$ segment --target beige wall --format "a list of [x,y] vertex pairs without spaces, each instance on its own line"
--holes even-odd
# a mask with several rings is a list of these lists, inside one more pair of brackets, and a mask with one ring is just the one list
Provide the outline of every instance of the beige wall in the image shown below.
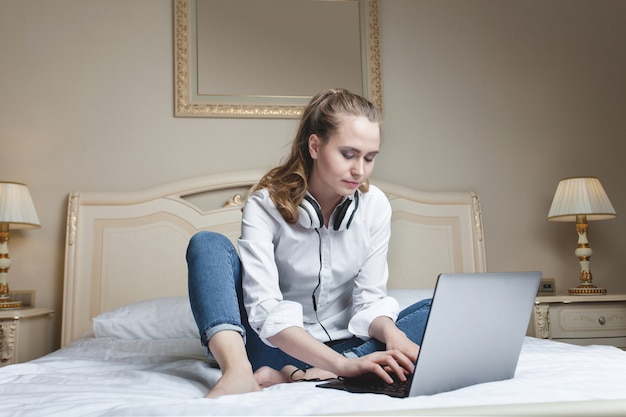
[[[626,27],[623,23],[626,0],[472,0],[381,0],[383,79],[386,117],[383,148],[375,176],[422,189],[474,189],[480,193],[484,216],[488,266],[490,270],[539,269],[548,277],[556,277],[559,290],[576,284],[578,268],[573,254],[576,238],[573,224],[549,223],[545,218],[558,180],[564,176],[593,175],[600,177],[618,213],[626,213],[626,196],[623,191],[626,120]],[[38,305],[61,309],[66,194],[74,190],[131,190],[197,175],[236,169],[270,167],[286,152],[296,125],[293,120],[174,119],[173,113],[172,0],[0,0],[0,179],[28,183],[42,222],[41,229],[12,233],[10,282],[13,289],[36,289]],[[591,264],[596,282],[614,292],[626,291],[625,222],[623,216],[615,220],[591,223],[589,236],[594,253]]]

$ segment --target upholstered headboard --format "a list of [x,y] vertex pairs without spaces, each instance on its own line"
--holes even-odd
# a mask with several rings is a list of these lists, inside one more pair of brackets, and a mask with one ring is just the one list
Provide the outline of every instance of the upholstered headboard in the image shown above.
[[[263,174],[258,171],[243,171],[212,175],[171,183],[136,192],[74,192],[69,195],[66,243],[62,342],[62,346],[92,330],[91,319],[100,313],[134,302],[154,298],[187,294],[187,272],[185,253],[189,239],[195,232],[205,229],[217,231],[227,235],[235,244],[240,232],[241,208],[248,191]],[[389,256],[390,288],[434,288],[438,273],[484,271],[486,267],[481,213],[478,195],[472,192],[424,192],[381,181],[371,180],[388,195],[393,209],[392,228]]]

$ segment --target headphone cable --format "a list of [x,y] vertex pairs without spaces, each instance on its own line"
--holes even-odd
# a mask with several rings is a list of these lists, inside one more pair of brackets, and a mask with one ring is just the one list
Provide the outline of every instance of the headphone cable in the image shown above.
[[313,307],[316,319],[318,323],[322,328],[326,334],[329,340],[329,343],[333,341],[329,333],[319,319],[317,309],[317,304],[316,300],[315,293],[321,285],[322,260],[322,243],[321,236],[319,231],[316,227],[315,230],[318,236],[319,242],[319,264],[320,264],[318,272],[318,284],[314,289],[312,295],[312,299]]

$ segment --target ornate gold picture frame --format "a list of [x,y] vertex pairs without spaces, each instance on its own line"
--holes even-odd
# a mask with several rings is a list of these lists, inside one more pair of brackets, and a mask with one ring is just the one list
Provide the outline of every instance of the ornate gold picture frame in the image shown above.
[[323,88],[344,87],[367,97],[382,111],[382,98],[379,19],[379,0],[174,0],[174,29],[175,117],[298,118],[311,96]]

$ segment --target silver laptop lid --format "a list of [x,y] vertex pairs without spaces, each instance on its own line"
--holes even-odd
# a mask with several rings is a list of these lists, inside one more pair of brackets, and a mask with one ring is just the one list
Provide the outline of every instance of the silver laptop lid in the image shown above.
[[513,378],[529,321],[532,308],[541,277],[541,272],[509,272],[497,273],[441,274],[438,279],[428,320],[416,366],[409,396],[434,394],[480,383]]

